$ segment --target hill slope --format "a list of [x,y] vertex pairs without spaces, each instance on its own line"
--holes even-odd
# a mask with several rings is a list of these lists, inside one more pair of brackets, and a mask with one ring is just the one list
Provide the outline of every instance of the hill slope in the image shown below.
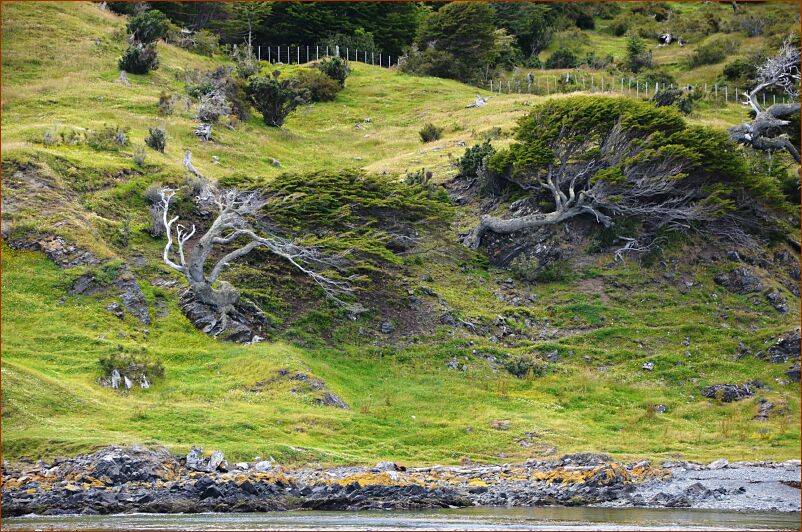
[[[3,453],[8,458],[63,455],[113,442],[158,442],[181,452],[196,444],[223,450],[230,459],[273,456],[281,461],[366,462],[389,459],[411,462],[501,461],[575,451],[604,451],[620,456],[753,459],[798,457],[799,387],[785,378],[786,366],[741,354],[740,342],[757,353],[799,321],[799,302],[777,264],[740,249],[766,283],[790,301],[788,314],[781,314],[761,295],[731,295],[713,282],[715,274],[738,265],[698,242],[672,244],[659,258],[661,268],[614,262],[609,253],[590,254],[582,266],[533,284],[512,278],[457,243],[457,233],[475,221],[475,209],[456,209],[456,223],[427,233],[415,252],[378,267],[387,283],[369,288],[378,310],[353,322],[322,304],[286,310],[297,291],[292,276],[254,261],[252,279],[273,281],[267,297],[277,298],[278,329],[272,341],[246,346],[221,343],[194,329],[178,307],[177,277],[163,271],[159,254],[164,241],[150,236],[144,192],[151,183],[181,180],[183,150],[192,149],[196,166],[207,175],[235,183],[258,177],[268,182],[280,173],[361,167],[394,181],[406,172],[428,167],[441,184],[455,173],[448,159],[489,136],[502,146],[514,120],[543,98],[496,94],[483,109],[466,109],[478,90],[452,81],[411,76],[359,64],[335,101],[297,109],[281,130],[266,128],[257,116],[233,130],[216,127],[214,143],[202,143],[192,135],[193,113],[179,101],[173,116],[158,116],[156,104],[161,91],[185,97],[185,76],[192,70],[210,70],[224,63],[159,43],[160,69],[146,76],[129,75],[131,85],[118,84],[116,60],[124,47],[123,20],[89,4],[3,4],[3,240],[23,243],[57,235],[98,257],[94,264],[62,269],[39,252],[2,247],[2,349]],[[166,376],[148,389],[121,395],[97,384],[99,358],[115,353],[146,354],[163,362]],[[121,320],[106,308],[120,299],[112,288],[92,295],[69,295],[73,283],[86,272],[109,276],[124,266],[137,280],[154,320],[145,326],[128,313]],[[131,147],[98,151],[85,144],[45,146],[41,139],[57,123],[59,131],[98,129],[106,124],[130,127]],[[756,377],[771,385],[751,399],[725,404],[699,396],[704,384],[748,381]],[[491,324],[500,317],[521,338],[474,334],[437,320],[444,311],[474,322]],[[556,352],[540,377],[515,378],[503,368],[518,355],[536,353],[546,357]],[[153,125],[168,128],[166,153],[147,150],[145,168],[135,166],[131,155]],[[746,118],[742,107],[702,108],[691,120],[725,126]],[[346,410],[318,404],[319,394],[291,376],[319,380],[351,406]],[[762,398],[788,406],[788,412],[763,422],[752,421]],[[417,132],[425,121],[446,127],[443,139],[423,146]],[[396,330],[386,335],[377,330],[389,319]],[[653,372],[640,369],[645,362],[654,362]]]

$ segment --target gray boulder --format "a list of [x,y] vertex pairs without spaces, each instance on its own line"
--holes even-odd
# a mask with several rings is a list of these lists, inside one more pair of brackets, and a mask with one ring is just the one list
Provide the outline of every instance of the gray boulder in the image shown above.
[[723,286],[732,292],[739,294],[747,294],[762,291],[763,287],[762,283],[757,275],[748,268],[737,268],[728,273],[723,273],[718,275],[713,279],[716,283]]
[[771,362],[776,363],[784,363],[790,360],[798,360],[800,356],[800,330],[790,332],[777,340],[776,343],[768,348],[768,357]]

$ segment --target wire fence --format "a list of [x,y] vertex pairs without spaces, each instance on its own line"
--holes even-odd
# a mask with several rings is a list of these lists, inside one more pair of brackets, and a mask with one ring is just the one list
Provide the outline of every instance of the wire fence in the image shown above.
[[360,50],[337,46],[305,45],[258,45],[256,49],[257,59],[277,64],[299,64],[331,57],[340,57],[344,59],[387,68],[397,65],[398,58],[380,52]]
[[[569,74],[555,76],[537,76],[530,74],[524,78],[488,80],[486,86],[491,92],[512,94],[517,93],[547,96],[553,94],[580,92],[619,94],[637,98],[654,96],[659,90],[674,89],[676,85],[657,82],[649,82],[637,78],[585,75],[587,74],[573,75]],[[397,66],[399,57],[372,51],[353,49],[347,47],[315,45],[257,45],[256,50],[258,59],[277,64],[300,64],[332,57],[340,57],[344,59],[387,68]],[[747,101],[741,87],[733,85],[708,83],[680,85],[676,88],[701,91],[703,100],[739,103]],[[789,102],[786,94],[767,94],[764,91],[761,95],[763,105]]]
[[[733,85],[709,83],[688,84],[676,86],[672,83],[650,82],[635,78],[586,75],[535,76],[531,74],[523,78],[489,80],[486,86],[491,92],[500,94],[505,93],[509,94],[520,93],[547,96],[553,94],[580,92],[618,94],[637,98],[653,96],[661,90],[680,88],[690,91],[699,91],[704,100],[740,103],[746,103],[745,88]],[[761,96],[763,105],[778,103],[788,103],[788,95],[762,92]]]

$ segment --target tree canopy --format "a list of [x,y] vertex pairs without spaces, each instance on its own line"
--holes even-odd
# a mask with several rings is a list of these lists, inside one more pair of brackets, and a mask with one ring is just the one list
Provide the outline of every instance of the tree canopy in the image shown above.
[[[491,176],[513,184],[534,196],[548,198],[553,205],[544,212],[508,219],[486,216],[466,238],[467,245],[478,247],[485,232],[510,233],[533,227],[558,223],[580,215],[587,215],[606,226],[613,225],[617,217],[637,217],[643,222],[648,235],[662,228],[685,230],[719,220],[736,210],[739,194],[747,192],[752,199],[778,197],[777,185],[750,173],[741,154],[724,132],[705,127],[688,125],[675,109],[655,107],[649,103],[620,98],[578,96],[545,102],[519,121],[513,146],[496,153],[487,164]],[[735,237],[736,227],[717,226],[717,230]]]

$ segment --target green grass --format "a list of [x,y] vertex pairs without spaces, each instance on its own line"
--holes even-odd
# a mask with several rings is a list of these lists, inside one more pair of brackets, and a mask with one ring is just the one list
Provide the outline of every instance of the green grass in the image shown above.
[[[112,443],[160,443],[183,453],[193,444],[223,450],[230,460],[272,456],[284,462],[367,463],[389,458],[407,463],[455,463],[465,457],[484,462],[511,461],[555,452],[600,451],[623,457],[683,457],[689,459],[785,459],[799,456],[799,385],[778,383],[786,368],[750,357],[736,359],[738,341],[760,351],[766,340],[792,329],[799,320],[798,299],[781,287],[793,311],[782,317],[761,297],[729,295],[711,280],[723,266],[684,260],[701,252],[692,244],[676,244],[659,258],[698,284],[690,291],[662,277],[662,270],[595,254],[586,266],[528,285],[515,280],[514,290],[537,298],[518,305],[500,300],[509,272],[486,268],[484,259],[457,244],[457,232],[475,223],[475,215],[458,208],[454,225],[430,231],[420,247],[428,252],[374,265],[384,284],[371,288],[393,305],[404,307],[408,290],[426,286],[440,296],[431,300],[430,331],[377,341],[358,332],[377,328],[377,314],[351,323],[323,305],[282,324],[275,340],[250,346],[223,344],[196,331],[178,309],[176,292],[151,285],[159,277],[161,241],[147,234],[149,214],[142,193],[151,183],[181,181],[183,150],[192,149],[197,168],[215,178],[269,181],[280,173],[359,167],[392,179],[422,167],[434,170],[436,183],[446,181],[455,171],[450,159],[497,127],[506,134],[540,97],[496,94],[484,109],[464,109],[481,90],[448,80],[414,77],[358,63],[336,101],[303,107],[290,116],[283,131],[264,126],[257,115],[233,131],[217,126],[215,143],[202,143],[192,136],[193,114],[178,103],[175,115],[159,117],[155,107],[162,90],[184,96],[183,72],[192,69],[208,70],[224,63],[159,43],[160,69],[146,76],[130,76],[131,86],[117,84],[116,58],[124,48],[123,20],[88,4],[43,4],[3,3],[3,199],[20,200],[13,172],[17,164],[34,161],[40,166],[42,186],[23,209],[2,213],[15,234],[58,232],[105,258],[144,257],[145,266],[132,267],[150,304],[154,322],[146,327],[128,316],[121,322],[105,309],[116,295],[68,296],[67,290],[84,269],[61,270],[41,254],[2,248],[2,448],[5,458],[66,455]],[[121,351],[162,359],[167,374],[150,389],[123,396],[96,384],[99,357]],[[759,377],[772,386],[759,396],[788,402],[792,414],[762,423],[752,421],[758,397],[727,405],[703,400],[698,391],[707,383],[744,381]],[[131,127],[132,146],[119,151],[96,151],[85,145],[45,147],[40,140],[56,121],[63,128],[101,128],[104,123]],[[493,341],[438,324],[439,297],[462,319],[489,324],[503,314],[514,331],[561,330],[562,334],[540,340]],[[308,394],[295,394],[289,381],[275,381],[260,392],[249,391],[284,367],[316,376],[351,405],[350,411],[318,406]],[[294,286],[275,288],[292,278],[265,265],[249,263],[230,272],[260,278],[250,292],[273,302],[277,316],[291,306]],[[482,355],[499,357],[558,350],[561,359],[531,381],[492,370]],[[131,158],[134,145],[141,145],[149,127],[165,124],[169,136],[165,155],[147,149],[146,167],[136,168]],[[690,120],[723,128],[747,117],[743,107],[703,107]],[[422,145],[417,132],[426,121],[445,128],[442,140]],[[132,236],[128,249],[117,238],[124,214],[131,218]],[[166,317],[152,312],[157,298],[168,305]],[[528,433],[538,433],[530,448],[515,442]],[[491,428],[495,420],[509,420],[510,430]],[[452,356],[467,370],[446,369]],[[669,406],[665,415],[651,412],[657,403]],[[653,373],[639,369],[646,360],[656,363]],[[278,158],[284,167],[274,168],[268,159]],[[66,54],[56,41],[70,44]]]

